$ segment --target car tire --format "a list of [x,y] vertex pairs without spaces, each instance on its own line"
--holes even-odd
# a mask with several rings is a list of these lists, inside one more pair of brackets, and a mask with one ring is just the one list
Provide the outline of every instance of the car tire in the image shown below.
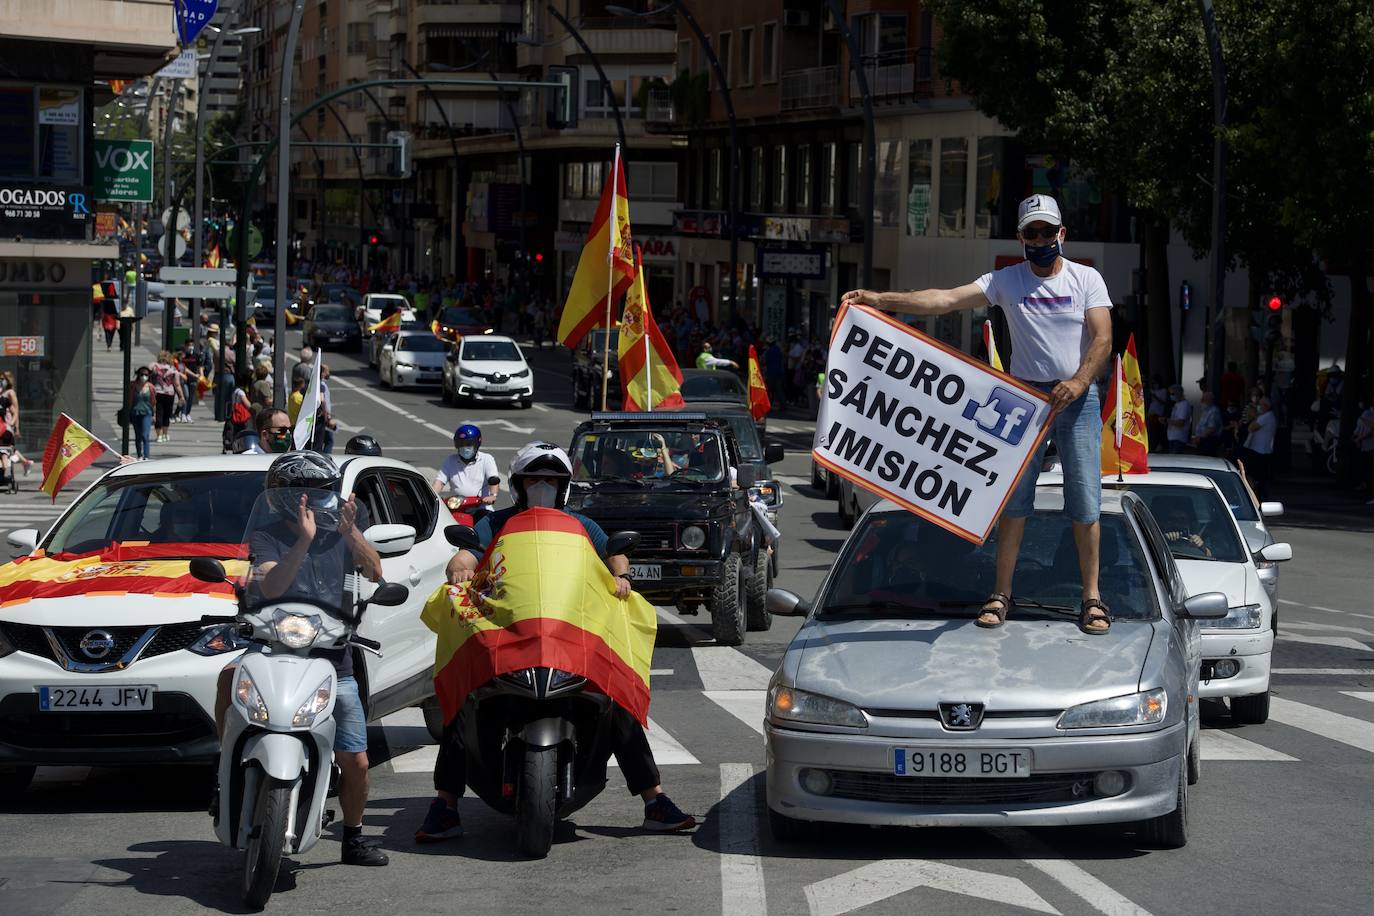
[[1200,744],[1201,744],[1200,732],[1197,740],[1190,743],[1187,764],[1188,774],[1187,779],[1190,786],[1195,785],[1200,781],[1202,764]]
[[1266,724],[1269,716],[1270,702],[1270,694],[1268,690],[1263,693],[1241,697],[1232,697],[1229,702],[1232,721],[1237,724],[1254,725]]
[[771,628],[772,616],[766,606],[766,594],[771,582],[771,576],[769,568],[769,559],[762,549],[756,559],[756,563],[749,568],[746,584],[746,622],[748,631],[757,632],[767,631]]
[[1186,760],[1180,762],[1178,784],[1176,792],[1176,807],[1172,812],[1142,822],[1140,834],[1143,844],[1150,848],[1161,849],[1177,849],[1185,847],[1188,840],[1188,794],[1187,765]]
[[818,492],[824,493],[827,483],[824,470],[813,460],[811,464],[811,487]]
[[792,842],[796,843],[808,841],[816,835],[816,826],[813,822],[792,818],[774,811],[770,808],[768,812],[768,819],[770,831],[774,840],[780,842]]
[[531,409],[533,403],[532,398],[521,398],[519,402],[520,409],[525,410]]
[[857,519],[852,489],[847,493],[844,488],[840,488],[837,500],[838,506],[838,513],[843,529],[853,529]]
[[746,606],[745,583],[740,555],[733,552],[726,558],[721,578],[712,591],[709,606],[712,622],[713,635],[718,645],[737,646],[743,643],[746,630]]
[[17,765],[13,766],[0,767],[0,799],[8,800],[24,793],[32,781],[36,771],[36,766]]

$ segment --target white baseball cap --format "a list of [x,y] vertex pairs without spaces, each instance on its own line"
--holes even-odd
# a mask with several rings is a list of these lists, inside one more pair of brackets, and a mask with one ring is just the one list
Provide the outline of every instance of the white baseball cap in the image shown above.
[[1025,228],[1029,223],[1036,221],[1042,221],[1055,226],[1062,225],[1062,219],[1058,205],[1052,196],[1036,194],[1024,199],[1019,206],[1018,231]]

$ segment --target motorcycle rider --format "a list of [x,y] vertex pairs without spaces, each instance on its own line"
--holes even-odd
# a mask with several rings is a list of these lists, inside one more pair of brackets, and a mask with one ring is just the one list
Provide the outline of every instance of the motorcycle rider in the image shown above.
[[482,437],[479,427],[469,422],[465,422],[456,429],[453,437],[455,452],[445,458],[433,483],[434,492],[442,497],[447,489],[451,497],[482,497],[482,512],[489,512],[496,499],[500,484],[489,484],[491,478],[499,478],[499,471],[494,458],[488,453],[480,452]]
[[[565,450],[549,442],[533,442],[520,449],[512,460],[509,478],[514,505],[485,516],[476,523],[475,530],[483,551],[511,517],[529,508],[564,509],[572,479],[572,465]],[[696,827],[696,819],[679,809],[662,790],[660,774],[642,726],[619,705],[613,707],[611,746],[631,794],[639,794],[645,804],[643,829],[660,832],[683,831]],[[465,789],[464,753],[457,740],[461,732],[456,720],[446,728],[434,769],[436,795],[416,836],[416,842],[434,842],[463,835],[457,804]],[[628,575],[628,558],[622,554],[605,556],[608,537],[596,522],[577,513],[569,512],[582,526],[616,580],[616,596],[627,599],[634,585]],[[447,565],[448,582],[455,584],[471,579],[479,563],[479,556],[467,550],[459,550]]]
[[[312,578],[312,590],[323,576],[342,593],[348,569],[324,570],[302,568],[316,538],[343,538],[363,576],[372,581],[381,580],[381,558],[361,532],[369,525],[366,510],[351,493],[332,520],[309,506],[305,495],[288,511],[279,531],[264,529],[254,533],[250,547],[250,585],[268,599],[286,592],[302,573]],[[334,742],[335,760],[341,770],[338,795],[343,813],[342,863],[365,866],[385,866],[389,861],[384,852],[362,837],[362,820],[369,790],[366,718],[353,671],[353,658],[348,648],[317,651],[334,665],[337,677],[334,718],[337,729]],[[342,480],[338,469],[331,459],[313,451],[286,453],[274,461],[266,474],[265,489],[281,488],[322,490],[337,495]],[[215,721],[222,737],[225,717],[230,704],[229,691],[238,664],[235,660],[220,675]]]

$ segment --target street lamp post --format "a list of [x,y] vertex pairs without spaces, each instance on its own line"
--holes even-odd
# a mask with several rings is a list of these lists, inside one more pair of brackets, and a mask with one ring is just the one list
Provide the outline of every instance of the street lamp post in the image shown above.
[[1210,362],[1206,374],[1209,390],[1219,395],[1226,350],[1224,297],[1227,265],[1225,247],[1226,222],[1225,191],[1227,156],[1225,133],[1227,121],[1227,87],[1225,65],[1212,0],[1197,0],[1209,49],[1213,79],[1214,131],[1211,226],[1212,242],[1211,251],[1212,295],[1207,303],[1208,329],[1212,336]]
[[[178,78],[173,84],[163,128],[163,175],[164,179],[163,200],[168,216],[164,228],[165,266],[178,266],[176,247],[178,227],[178,210],[177,201],[173,200],[174,183],[172,169],[172,142],[177,102],[183,88],[184,80]],[[163,330],[163,350],[170,348],[175,308],[164,299]]]
[[305,0],[294,0],[291,17],[283,49],[279,90],[279,116],[277,160],[276,217],[276,306],[274,318],[273,358],[274,386],[274,404],[280,408],[286,405],[286,328],[288,249],[288,213],[290,158],[290,135],[292,124],[291,102],[294,62]]
[[876,176],[876,134],[871,92],[861,58],[857,41],[848,24],[841,4],[836,0],[827,0],[833,20],[837,23],[846,41],[851,69],[856,78],[861,95],[865,119],[864,170],[860,203],[863,213],[864,226],[862,274],[857,284],[862,287],[872,283],[872,269],[874,236],[874,203]]

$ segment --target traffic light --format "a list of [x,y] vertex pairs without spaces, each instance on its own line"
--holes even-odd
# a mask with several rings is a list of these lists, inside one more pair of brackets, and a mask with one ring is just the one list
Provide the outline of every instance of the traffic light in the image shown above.
[[1267,302],[1267,307],[1269,312],[1273,313],[1281,311],[1283,307],[1283,303],[1280,297],[1276,295],[1270,298]]
[[1266,305],[1268,314],[1265,343],[1271,345],[1276,343],[1280,340],[1282,332],[1284,302],[1279,296],[1274,295],[1267,300]]
[[380,238],[377,234],[373,233],[368,236],[368,244],[372,247],[378,247],[380,244]]
[[568,130],[578,127],[578,101],[577,94],[580,70],[576,67],[556,65],[547,68],[548,81],[562,84],[561,88],[550,91],[547,97],[546,119],[548,128],[558,130]]
[[387,136],[387,142],[393,145],[392,156],[388,169],[390,177],[405,179],[411,176],[412,168],[410,143],[412,138],[408,131],[388,131]]
[[541,262],[544,260],[544,256],[542,252],[536,252],[534,255],[534,262]]

